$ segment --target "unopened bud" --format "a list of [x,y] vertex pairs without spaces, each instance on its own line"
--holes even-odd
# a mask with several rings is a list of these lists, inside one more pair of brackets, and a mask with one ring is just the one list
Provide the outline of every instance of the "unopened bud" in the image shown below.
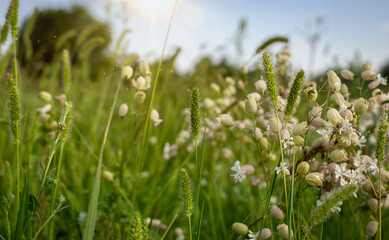
[[340,73],[343,78],[347,80],[353,80],[354,78],[354,73],[349,70],[341,70],[341,71]]
[[303,146],[305,141],[303,137],[299,136],[294,136],[293,138],[295,146],[297,147],[301,147]]
[[[289,230],[287,225],[285,224],[281,224],[277,226],[277,230],[280,237],[284,239],[289,239]],[[290,230],[292,236],[291,237],[293,240],[293,232],[294,231]]]
[[239,235],[245,236],[246,235],[247,235],[249,229],[248,229],[247,225],[246,225],[242,223],[235,222],[232,226],[233,227],[231,227],[233,231]]
[[120,105],[119,110],[119,115],[120,117],[124,117],[128,112],[128,105],[124,103]]
[[376,80],[377,78],[377,74],[371,71],[364,71],[362,74],[362,79],[366,81]]
[[52,100],[52,96],[49,92],[45,91],[41,91],[41,93],[40,91],[38,95],[39,99],[40,99],[45,102],[51,102]]
[[284,217],[282,210],[278,207],[278,206],[274,205],[270,207],[270,214],[273,219],[279,221],[281,221]]
[[249,164],[245,165],[244,164],[241,168],[244,172],[245,170],[245,175],[248,176],[253,174],[255,170],[253,166]]
[[146,93],[142,91],[137,91],[134,96],[134,99],[136,103],[141,104],[145,101],[146,97]]
[[299,163],[296,169],[296,173],[300,176],[304,176],[309,172],[310,166],[308,162],[304,161],[300,162],[302,163]]
[[335,149],[337,150],[333,150],[329,155],[329,159],[330,157],[331,162],[337,163],[342,162],[347,160],[347,154],[345,150],[341,149]]
[[360,115],[364,113],[368,110],[369,106],[369,101],[367,101],[367,100],[363,98],[359,98],[355,103],[354,106],[354,110],[357,115]]
[[296,136],[300,136],[306,134],[306,133],[308,130],[309,129],[306,122],[302,122],[298,124],[293,128],[293,135]]
[[262,240],[270,238],[272,234],[271,230],[269,228],[265,228],[263,229],[262,230],[262,231],[257,232],[256,237],[256,239]]
[[335,126],[336,126],[342,123],[343,121],[343,119],[337,110],[333,108],[330,108],[327,112],[327,117],[330,122]]
[[114,176],[113,175],[111,172],[104,170],[103,170],[101,174],[102,174],[102,178],[106,181],[109,182],[113,181]]
[[341,82],[339,78],[336,73],[332,70],[330,70],[327,72],[328,82],[330,87],[333,92],[339,92],[341,88]]
[[235,125],[235,123],[230,115],[226,114],[222,114],[217,117],[217,120],[222,126],[227,127],[231,127]]
[[266,82],[263,80],[258,80],[255,84],[256,91],[262,94],[266,91],[267,87]]
[[128,66],[126,66],[122,68],[122,72],[121,75],[122,79],[124,79],[128,80],[132,77],[133,73],[133,71],[132,67]]
[[305,181],[306,181],[308,185],[316,187],[318,187],[322,186],[322,174],[321,174],[317,172],[313,172],[308,174],[305,176]]
[[379,224],[377,221],[374,220],[370,221],[366,226],[366,230],[365,228],[366,234],[367,236],[372,237],[376,234]]
[[249,96],[245,98],[245,107],[246,111],[250,114],[253,114],[257,112],[257,104],[254,97],[253,96]]

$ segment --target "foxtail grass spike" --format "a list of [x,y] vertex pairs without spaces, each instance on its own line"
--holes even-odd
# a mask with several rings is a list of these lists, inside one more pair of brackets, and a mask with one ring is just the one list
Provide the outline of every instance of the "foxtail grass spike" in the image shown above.
[[311,227],[313,227],[321,223],[327,218],[330,213],[332,208],[334,207],[340,202],[345,200],[358,190],[358,186],[354,185],[349,185],[340,189],[332,195],[330,199],[314,210],[313,215],[311,221]]
[[65,89],[66,96],[68,93],[68,91],[70,87],[71,83],[71,63],[69,53],[69,51],[65,49],[63,51],[63,78]]
[[290,91],[288,96],[287,103],[285,111],[285,119],[288,120],[292,114],[296,104],[296,102],[300,93],[302,86],[302,84],[304,77],[305,74],[303,70],[300,70],[296,76],[291,87]]
[[275,107],[277,106],[278,98],[278,94],[277,87],[275,79],[275,75],[272,64],[272,61],[271,61],[269,52],[265,52],[263,55],[263,63],[265,74],[267,81],[267,87],[271,101],[272,101]]
[[21,137],[21,135],[19,129],[20,129],[21,111],[19,95],[18,88],[15,80],[14,79],[12,74],[8,73],[7,78],[8,83],[9,87],[9,106],[11,122],[10,125],[11,125],[11,129],[14,135],[15,139],[15,140],[20,141]]
[[0,45],[6,41],[9,33],[9,29],[13,12],[13,1],[11,1],[5,18],[5,22],[1,30],[0,41]]
[[194,88],[192,91],[191,100],[191,125],[192,135],[195,140],[199,139],[198,138],[199,133],[200,117],[200,93],[198,88]]
[[142,220],[139,213],[136,213],[131,223],[130,231],[129,236],[129,240],[150,240],[151,238],[149,234],[149,232],[148,227],[146,222]]
[[17,0],[13,0],[12,3],[12,9],[11,26],[11,32],[14,39],[17,39],[18,27],[18,15],[19,1]]
[[186,169],[182,168],[180,169],[179,178],[179,184],[180,196],[183,207],[186,215],[189,217],[192,215],[193,211],[193,198],[192,194],[191,183]]
[[385,158],[385,154],[386,152],[385,150],[387,138],[388,122],[387,123],[388,110],[386,109],[384,109],[382,113],[381,119],[381,123],[379,128],[377,140],[376,156],[378,163],[378,164],[380,167]]

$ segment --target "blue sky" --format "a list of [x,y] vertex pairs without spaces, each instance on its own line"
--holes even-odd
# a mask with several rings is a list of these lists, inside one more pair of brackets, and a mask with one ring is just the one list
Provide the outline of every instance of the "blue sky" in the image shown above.
[[[279,35],[284,35],[290,38],[289,48],[293,51],[292,62],[296,68],[308,69],[309,51],[307,41],[301,32],[306,32],[308,22],[313,23],[316,17],[321,16],[325,19],[322,29],[321,39],[318,43],[314,71],[318,73],[326,70],[334,61],[335,56],[342,65],[353,59],[357,50],[361,55],[363,60],[373,64],[373,68],[378,70],[385,61],[389,61],[389,0],[329,0],[325,1],[311,0],[280,0],[276,1],[266,0],[179,0],[178,6],[167,48],[167,54],[171,53],[176,46],[182,47],[183,51],[177,62],[179,69],[187,71],[202,54],[212,54],[216,60],[223,56],[227,56],[235,63],[239,65],[243,64],[255,50],[258,45],[270,36]],[[130,28],[132,32],[127,41],[125,51],[139,53],[143,59],[148,60],[156,59],[160,54],[168,25],[171,11],[174,0],[24,0],[20,0],[20,14],[23,19],[30,14],[34,8],[69,7],[74,3],[86,6],[92,14],[101,19],[110,22],[114,36],[118,36],[123,29]],[[237,56],[233,42],[238,23],[243,18],[247,20],[247,30],[243,40],[244,53],[242,57]],[[1,7],[0,12],[0,18],[4,19],[6,8]],[[279,45],[272,48],[275,52],[283,46]],[[222,52],[218,46],[222,45],[226,46]],[[8,0],[0,0],[2,4],[7,4]],[[258,63],[254,60],[251,65]]]

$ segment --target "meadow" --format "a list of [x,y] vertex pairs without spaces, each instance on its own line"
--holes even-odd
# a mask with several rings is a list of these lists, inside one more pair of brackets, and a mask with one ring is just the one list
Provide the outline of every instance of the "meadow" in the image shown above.
[[[368,63],[329,69],[316,78],[308,78],[305,72],[288,60],[293,53],[287,49],[288,38],[273,37],[261,44],[253,55],[256,63],[253,67],[216,64],[204,57],[189,74],[179,74],[175,69],[175,62],[180,50],[169,56],[164,55],[169,33],[175,27],[170,24],[160,60],[150,63],[144,61],[136,54],[129,55],[120,51],[122,40],[128,32],[124,30],[103,72],[94,75],[93,50],[103,42],[101,38],[91,37],[93,27],[76,34],[59,35],[51,63],[35,61],[29,40],[35,24],[33,16],[21,35],[18,25],[18,0],[11,0],[1,33],[0,44],[11,41],[0,54],[0,240],[37,239],[178,239],[389,239],[389,214],[387,143],[389,100],[386,85],[388,79]],[[286,46],[280,53],[267,50],[275,44]],[[72,40],[76,47],[67,48]]]

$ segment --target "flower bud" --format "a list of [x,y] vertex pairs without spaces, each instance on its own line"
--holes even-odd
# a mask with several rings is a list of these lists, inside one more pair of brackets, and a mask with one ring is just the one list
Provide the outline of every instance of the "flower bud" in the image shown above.
[[121,75],[122,79],[124,79],[128,80],[132,77],[133,73],[133,71],[132,67],[128,66],[126,66],[122,68],[122,72]]
[[242,92],[245,88],[245,84],[242,80],[238,80],[237,85],[238,89],[242,90]]
[[267,138],[263,137],[262,137],[258,140],[258,144],[260,149],[265,151],[269,149],[269,146]]
[[231,127],[235,125],[235,123],[230,115],[226,114],[222,114],[217,117],[217,120],[222,126],[227,127]]
[[160,119],[159,114],[157,110],[153,109],[150,114],[150,118],[151,122],[155,123],[154,124],[154,126],[157,126],[164,120]]
[[137,91],[134,96],[134,99],[136,103],[141,104],[145,101],[146,97],[146,93],[142,91]]
[[339,106],[345,105],[345,100],[341,93],[337,92],[338,93],[333,93],[335,94],[331,95],[330,99],[331,101],[336,103]]
[[132,85],[136,90],[145,90],[146,88],[147,83],[145,78],[141,76],[140,76],[135,80],[133,80]]
[[389,172],[388,172],[382,168],[381,169],[381,181],[384,183],[389,183]]
[[322,174],[321,174],[317,172],[311,172],[313,173],[308,173],[305,177],[305,181],[306,181],[308,185],[316,187],[318,187],[322,186]]
[[102,178],[106,181],[109,182],[113,181],[114,176],[113,175],[111,172],[104,170],[103,170],[101,174]]
[[263,80],[258,80],[255,84],[256,91],[262,94],[266,91],[267,87],[266,82]]
[[330,87],[333,92],[339,92],[341,88],[341,82],[339,78],[336,73],[332,70],[330,70],[327,72],[328,82]]
[[210,86],[210,87],[214,92],[219,93],[220,91],[220,86],[219,85],[215,83],[211,83]]
[[259,93],[255,92],[248,94],[247,97],[251,96],[254,97],[255,101],[258,102],[261,100],[261,95]]
[[260,231],[256,233],[256,237],[255,239],[263,240],[266,239],[270,238],[272,234],[271,230],[268,228],[263,228],[262,231]]
[[281,121],[275,117],[274,117],[269,120],[269,124],[270,130],[274,133],[278,133],[280,131],[281,127]]
[[360,98],[355,102],[354,106],[354,110],[357,115],[360,115],[364,113],[368,110],[369,106],[369,101],[365,100],[367,99]]
[[248,74],[248,67],[245,65],[244,64],[241,68],[241,70],[244,75]]
[[371,193],[369,194],[373,193],[373,189],[370,183],[371,182],[367,182],[362,185],[362,190],[366,192],[367,193]]
[[[280,237],[284,239],[289,239],[289,230],[287,225],[285,224],[281,224],[277,226],[277,230]],[[291,229],[291,236],[292,234],[291,238],[293,239],[293,232]]]
[[341,149],[335,149],[337,150],[333,150],[329,155],[329,159],[330,157],[331,162],[337,163],[342,162],[347,160],[347,152],[346,154],[345,150]]
[[151,74],[149,66],[147,62],[144,61],[140,63],[139,66],[139,70],[141,75],[143,76],[147,76]]
[[327,117],[330,122],[335,126],[337,126],[337,125],[342,123],[343,121],[343,119],[337,110],[333,108],[330,108],[327,112]]
[[283,221],[281,220],[285,217],[284,216],[282,211],[278,206],[274,205],[270,207],[270,214],[273,219],[279,221]]
[[39,99],[40,99],[45,102],[51,102],[52,100],[52,96],[49,92],[45,91],[41,91],[41,93],[40,91],[38,95]]
[[315,87],[309,87],[304,90],[304,94],[307,96],[310,101],[315,101],[317,99],[318,95],[317,91]]
[[345,96],[349,96],[350,95],[349,92],[348,88],[346,84],[342,84],[341,87],[341,93]]
[[320,117],[316,117],[311,121],[310,125],[317,128],[324,127],[326,123],[326,121]]
[[257,104],[254,97],[253,96],[249,96],[245,98],[245,109],[249,114],[253,114],[256,113],[257,109]]
[[317,83],[314,81],[305,81],[303,84],[303,88],[304,90],[308,88],[312,87],[316,89],[317,87]]
[[366,230],[365,228],[366,234],[367,236],[372,237],[376,234],[378,227],[379,223],[377,221],[373,220],[371,221],[366,225]]
[[370,71],[372,71],[372,66],[369,64],[363,64],[361,68],[361,72]]
[[294,139],[294,143],[296,147],[301,147],[303,146],[305,141],[303,137],[299,136],[294,136],[293,141]]
[[302,163],[299,163],[296,169],[296,173],[300,176],[304,176],[309,172],[310,166],[308,162],[304,161],[300,162]]
[[371,211],[376,212],[378,209],[378,200],[375,198],[370,198],[367,203],[368,206]]
[[246,235],[247,235],[249,229],[248,229],[247,225],[246,225],[242,223],[235,222],[232,226],[233,227],[231,227],[233,231],[239,235],[245,236]]
[[378,80],[375,80],[368,84],[368,89],[374,89],[378,87],[381,83],[381,81],[377,79]]
[[366,81],[376,80],[377,78],[377,74],[371,71],[364,71],[362,74],[362,79]]
[[340,73],[343,78],[347,80],[353,80],[354,78],[354,73],[349,70],[341,70],[341,71]]
[[293,135],[296,136],[300,136],[306,134],[306,133],[308,130],[309,129],[306,122],[302,122],[298,124],[293,128]]
[[119,115],[120,117],[124,117],[128,112],[128,105],[124,103],[120,105],[119,110]]
[[241,166],[241,168],[244,172],[245,170],[245,175],[248,176],[253,174],[255,170],[253,166],[249,164]]

